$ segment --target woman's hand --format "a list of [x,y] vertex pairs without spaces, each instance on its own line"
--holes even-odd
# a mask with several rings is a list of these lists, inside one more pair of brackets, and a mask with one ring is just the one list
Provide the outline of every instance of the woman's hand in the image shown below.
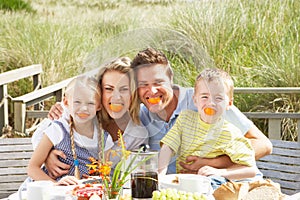
[[52,105],[48,114],[48,118],[52,120],[57,119],[59,119],[62,115],[63,111],[63,107],[62,107],[60,102],[56,102],[53,106]]

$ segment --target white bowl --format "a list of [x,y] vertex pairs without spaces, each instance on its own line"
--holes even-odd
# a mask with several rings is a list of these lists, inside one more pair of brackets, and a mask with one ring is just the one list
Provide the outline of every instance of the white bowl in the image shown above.
[[[159,189],[163,189],[172,188],[183,191],[190,192],[197,192],[209,195],[213,193],[213,190],[211,186],[211,182],[209,178],[204,176],[193,174],[167,174],[169,175],[161,176],[159,178]],[[174,180],[178,180],[178,183],[174,183]]]

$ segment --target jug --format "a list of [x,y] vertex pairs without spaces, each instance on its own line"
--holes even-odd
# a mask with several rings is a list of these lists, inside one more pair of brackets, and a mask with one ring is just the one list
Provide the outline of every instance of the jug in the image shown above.
[[[147,150],[139,152],[137,151],[132,151],[131,155],[131,159],[132,159],[136,156],[133,166],[139,165],[131,174],[131,190],[132,198],[133,200],[152,199],[152,192],[156,190],[158,190],[158,152],[156,151],[152,151],[145,149]],[[148,159],[148,160],[144,162],[140,162],[144,160],[144,159]]]

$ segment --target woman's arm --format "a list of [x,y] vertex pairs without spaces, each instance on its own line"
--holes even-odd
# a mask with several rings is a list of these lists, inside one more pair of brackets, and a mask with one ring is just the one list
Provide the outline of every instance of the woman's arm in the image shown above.
[[44,134],[43,138],[42,139],[37,147],[34,152],[29,162],[28,168],[27,172],[30,177],[34,180],[50,180],[54,182],[55,182],[55,180],[48,176],[41,168],[42,164],[44,163],[47,158],[49,153],[51,150],[53,146],[52,142],[50,140],[47,135]]

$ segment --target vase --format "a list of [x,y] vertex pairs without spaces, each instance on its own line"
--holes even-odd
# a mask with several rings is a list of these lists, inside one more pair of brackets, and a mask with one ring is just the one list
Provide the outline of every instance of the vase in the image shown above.
[[108,197],[107,199],[110,200],[118,200],[122,195],[122,188],[111,188],[109,192]]

